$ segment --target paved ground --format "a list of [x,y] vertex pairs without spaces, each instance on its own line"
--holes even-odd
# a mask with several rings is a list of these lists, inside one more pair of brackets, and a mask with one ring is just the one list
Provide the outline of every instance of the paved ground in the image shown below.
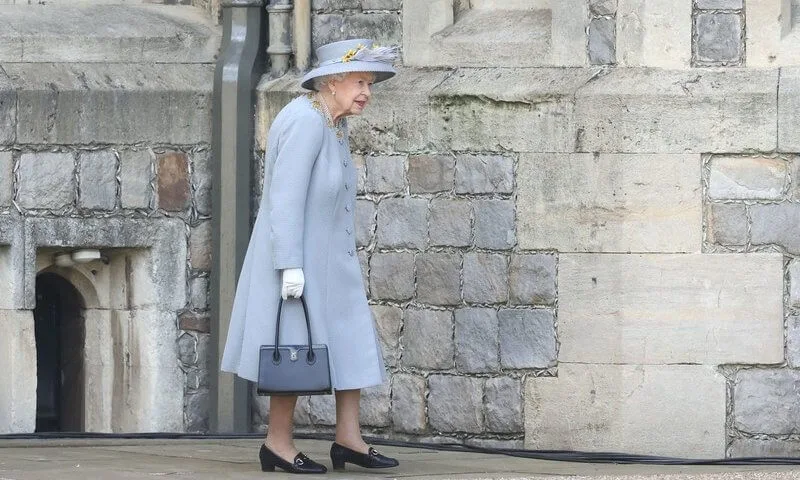
[[[257,462],[258,439],[216,440],[18,440],[0,439],[0,480],[52,479],[56,480],[184,478],[191,479],[298,479],[296,475],[281,473],[262,473]],[[376,472],[349,466],[345,473],[332,472],[321,476],[301,476],[310,479],[430,479],[537,479],[567,478],[599,480],[614,479],[653,479],[674,480],[693,479],[716,480],[773,480],[800,479],[800,467],[773,466],[749,467],[692,467],[592,464],[543,461],[468,452],[448,452],[414,448],[379,447],[381,451],[400,460],[400,467]],[[298,440],[299,447],[311,457],[331,467],[327,453],[331,442],[315,440]]]

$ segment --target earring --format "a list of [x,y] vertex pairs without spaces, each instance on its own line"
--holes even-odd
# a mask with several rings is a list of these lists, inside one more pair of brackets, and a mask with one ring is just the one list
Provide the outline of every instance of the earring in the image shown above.
[[334,91],[332,91],[332,95],[335,96],[336,94],[336,92]]

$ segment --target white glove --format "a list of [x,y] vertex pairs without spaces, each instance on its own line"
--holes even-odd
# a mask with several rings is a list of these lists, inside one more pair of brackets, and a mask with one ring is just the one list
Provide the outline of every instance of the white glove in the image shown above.
[[281,295],[284,300],[290,297],[298,298],[302,296],[305,282],[304,277],[303,270],[299,268],[282,269],[282,282]]

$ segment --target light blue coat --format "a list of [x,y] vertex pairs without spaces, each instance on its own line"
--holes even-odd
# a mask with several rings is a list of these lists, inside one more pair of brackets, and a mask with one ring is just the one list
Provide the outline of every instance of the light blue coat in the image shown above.
[[[364,388],[382,383],[385,377],[385,368],[370,309],[368,305],[355,243],[354,219],[357,172],[351,159],[346,130],[341,141],[307,95],[295,99],[282,109],[270,128],[266,156],[265,191],[239,279],[221,369],[252,381],[257,381],[259,346],[274,343],[275,322],[281,285],[280,270],[288,268],[302,268],[305,276],[304,294],[309,310],[313,342],[328,344],[333,387],[338,390]],[[281,330],[281,343],[302,344],[307,342],[305,324],[298,299],[285,302]]]

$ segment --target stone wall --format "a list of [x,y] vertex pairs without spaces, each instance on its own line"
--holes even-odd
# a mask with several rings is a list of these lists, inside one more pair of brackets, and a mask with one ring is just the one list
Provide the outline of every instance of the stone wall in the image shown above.
[[370,38],[383,45],[402,45],[401,10],[403,0],[312,0],[312,48],[316,48],[321,45],[346,38]]

